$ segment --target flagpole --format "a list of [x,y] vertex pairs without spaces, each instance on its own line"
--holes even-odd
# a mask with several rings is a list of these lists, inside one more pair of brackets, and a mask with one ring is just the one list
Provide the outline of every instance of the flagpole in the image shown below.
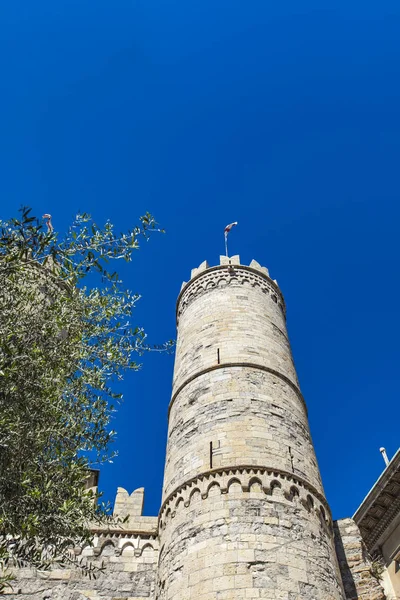
[[226,257],[228,257],[228,245],[227,243],[228,235],[231,229],[238,224],[237,222],[233,222],[225,227],[224,231],[225,241],[225,245]]

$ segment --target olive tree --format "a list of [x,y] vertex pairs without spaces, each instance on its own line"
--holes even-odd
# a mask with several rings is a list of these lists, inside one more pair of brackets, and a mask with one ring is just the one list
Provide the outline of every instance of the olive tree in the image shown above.
[[[125,289],[116,272],[108,268],[112,262],[121,259],[130,261],[141,239],[147,239],[154,231],[161,231],[151,215],[146,214],[131,231],[118,236],[110,222],[99,228],[86,213],[77,216],[65,236],[59,236],[50,224],[31,216],[29,209],[22,209],[20,218],[0,223],[0,567],[4,571],[0,585],[7,585],[7,568],[13,565],[45,568],[54,562],[64,564],[74,560],[71,550],[74,546],[91,542],[90,526],[110,518],[108,507],[100,503],[94,493],[85,489],[89,468],[112,459],[113,452],[110,446],[115,433],[110,427],[110,419],[121,396],[115,392],[115,383],[122,379],[125,370],[138,368],[137,356],[148,349],[144,330],[131,324],[132,315],[138,296]],[[169,342],[156,349],[165,350],[171,346]],[[90,566],[80,565],[91,573]]]

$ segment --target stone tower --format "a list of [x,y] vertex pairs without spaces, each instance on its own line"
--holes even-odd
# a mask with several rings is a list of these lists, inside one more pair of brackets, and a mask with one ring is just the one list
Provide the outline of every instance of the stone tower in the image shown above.
[[155,600],[244,600],[248,598],[264,598],[270,600],[342,600],[344,596],[334,548],[330,510],[325,498],[309,429],[306,404],[300,391],[287,334],[284,299],[276,281],[271,280],[267,269],[252,261],[250,266],[241,265],[239,257],[221,258],[221,265],[210,268],[206,262],[193,270],[189,282],[183,284],[177,303],[178,334],[172,396],[169,409],[169,428],[162,503],[159,520],[160,551]]

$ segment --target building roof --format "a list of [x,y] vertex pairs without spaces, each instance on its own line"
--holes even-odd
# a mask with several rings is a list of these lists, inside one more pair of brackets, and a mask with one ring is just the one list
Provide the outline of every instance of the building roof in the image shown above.
[[367,495],[353,516],[353,518],[359,527],[366,546],[371,553],[380,545],[383,536],[392,523],[400,514],[400,448]]

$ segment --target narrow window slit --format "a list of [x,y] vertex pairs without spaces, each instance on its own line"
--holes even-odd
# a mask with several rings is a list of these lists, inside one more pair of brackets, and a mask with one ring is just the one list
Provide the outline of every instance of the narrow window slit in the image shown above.
[[217,364],[220,364],[220,350],[218,347],[217,352]]
[[292,470],[293,474],[295,470],[294,469],[294,462],[293,458],[294,459],[291,449],[290,445],[289,447],[289,453],[291,465]]
[[209,451],[210,469],[214,468],[213,467],[213,444],[210,440]]

